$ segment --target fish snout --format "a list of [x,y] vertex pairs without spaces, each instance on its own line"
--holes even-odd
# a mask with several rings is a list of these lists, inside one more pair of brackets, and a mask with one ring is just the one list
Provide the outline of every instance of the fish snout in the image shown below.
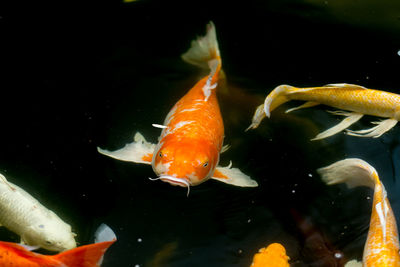
[[191,185],[189,180],[185,178],[178,178],[174,176],[168,175],[163,175],[159,176],[159,178],[161,181],[166,182],[172,185],[177,186],[186,187],[190,187],[190,185]]

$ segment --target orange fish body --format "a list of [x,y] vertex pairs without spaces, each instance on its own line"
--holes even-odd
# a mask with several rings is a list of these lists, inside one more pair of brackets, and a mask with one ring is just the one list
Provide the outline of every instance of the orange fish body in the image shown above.
[[101,263],[103,255],[107,249],[115,240],[113,241],[106,241],[98,243],[82,246],[54,255],[43,255],[29,251],[24,247],[14,243],[0,241],[0,266],[5,267],[99,267]]
[[321,174],[323,180],[329,185],[341,183],[346,183],[348,187],[363,186],[374,188],[374,196],[368,237],[364,248],[363,259],[363,267],[400,267],[399,238],[395,218],[389,202],[387,196],[386,190],[381,182],[375,169],[366,162],[359,159],[346,159],[332,164],[317,171]]
[[258,253],[254,255],[252,265],[251,263],[250,267],[288,267],[290,266],[288,262],[290,258],[286,255],[286,251],[285,249],[281,244],[277,243],[272,243],[266,248],[261,248]]
[[216,94],[222,64],[214,26],[211,22],[208,26],[206,35],[192,42],[192,47],[181,57],[187,62],[205,69],[210,69],[209,75],[205,76],[177,102],[167,115],[163,125],[152,124],[154,126],[163,129],[157,145],[147,142],[140,133],[136,133],[133,143],[128,144],[121,149],[114,151],[105,150],[98,148],[99,153],[121,160],[147,164],[151,164],[154,171],[159,177],[151,180],[159,179],[170,184],[186,187],[197,185],[211,178],[230,184],[245,187],[252,187],[257,186],[256,182],[236,168],[218,166],[220,154],[223,150],[224,127]]
[[308,102],[296,108],[289,109],[287,112],[303,108],[322,104],[351,112],[336,111],[331,113],[347,116],[341,123],[317,135],[313,140],[322,139],[333,135],[345,129],[360,119],[364,115],[369,115],[381,117],[389,119],[378,122],[376,126],[369,129],[358,131],[347,130],[347,134],[362,137],[378,137],[394,127],[400,118],[400,95],[388,92],[366,88],[361,86],[350,84],[331,84],[321,87],[299,88],[287,85],[282,85],[275,88],[267,97],[263,105],[259,106],[253,118],[252,125],[248,128],[256,128],[261,121],[265,116],[269,117],[271,112],[280,105],[291,100],[302,100]]

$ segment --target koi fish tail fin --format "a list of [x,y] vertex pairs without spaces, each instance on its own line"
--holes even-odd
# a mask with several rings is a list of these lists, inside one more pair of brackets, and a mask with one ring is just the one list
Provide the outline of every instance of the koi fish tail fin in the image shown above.
[[288,95],[293,92],[299,90],[298,88],[288,85],[280,85],[270,92],[270,93],[266,98],[264,104],[264,111],[266,116],[270,118],[270,113],[276,108],[281,105],[291,100],[288,96]]
[[378,175],[376,171],[371,165],[364,161],[360,159],[354,158],[349,158],[342,160],[338,161],[328,166],[318,169],[317,171],[320,175],[323,181],[328,185],[333,185],[341,183],[345,183],[349,188],[360,186],[367,186],[374,189],[376,183],[379,183],[379,179]]
[[191,46],[188,51],[181,56],[183,60],[191,64],[199,67],[205,69],[211,69],[210,77],[217,76],[214,74],[218,74],[222,64],[219,49],[217,40],[215,27],[212,21],[207,26],[207,32],[205,36],[197,38],[196,40],[192,41]]
[[103,260],[103,256],[106,251],[116,240],[116,236],[110,228],[103,223],[96,232],[95,237],[96,243],[75,248],[58,254],[50,257],[56,260],[63,264],[67,267],[100,267]]

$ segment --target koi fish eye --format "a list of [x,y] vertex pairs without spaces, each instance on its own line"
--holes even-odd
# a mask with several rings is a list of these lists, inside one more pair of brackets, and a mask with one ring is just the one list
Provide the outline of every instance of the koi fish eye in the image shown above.
[[160,150],[159,155],[159,157],[162,158],[163,156],[162,152]]
[[52,242],[47,240],[44,242],[48,245],[52,245]]
[[207,160],[203,165],[204,169],[205,168],[208,166],[209,162]]

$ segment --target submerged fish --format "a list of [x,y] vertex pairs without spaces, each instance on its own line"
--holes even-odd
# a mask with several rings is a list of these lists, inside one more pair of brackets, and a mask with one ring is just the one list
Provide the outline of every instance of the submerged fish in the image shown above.
[[5,267],[99,267],[102,262],[103,256],[106,251],[116,240],[115,235],[109,227],[103,224],[99,228],[96,234],[97,243],[82,246],[54,255],[44,255],[32,252],[25,247],[15,243],[0,241],[0,266]]
[[377,125],[369,129],[356,131],[346,130],[347,135],[363,137],[372,137],[377,138],[395,126],[400,118],[400,95],[388,92],[370,89],[358,85],[348,84],[329,84],[322,87],[298,88],[287,85],[281,85],[275,88],[266,98],[264,104],[259,106],[254,114],[252,123],[249,128],[257,128],[259,124],[265,116],[270,117],[270,113],[277,107],[282,104],[291,100],[302,100],[307,102],[298,107],[287,110],[286,112],[322,104],[351,112],[338,111],[330,112],[337,115],[341,115],[346,117],[343,121],[331,128],[317,135],[313,140],[322,139],[333,135],[345,129],[362,118],[363,115],[369,115],[387,118],[389,119],[373,123]]
[[251,263],[250,267],[266,267],[270,266],[277,267],[289,267],[289,265],[288,261],[290,258],[286,255],[286,251],[285,249],[281,244],[277,243],[272,243],[266,248],[261,248],[258,253],[254,254],[252,265]]
[[32,246],[38,246],[51,251],[61,251],[77,247],[74,239],[75,235],[71,230],[71,226],[63,221],[52,211],[45,207],[29,194],[21,188],[7,181],[4,176],[0,173],[0,224],[4,226],[11,231],[14,232],[20,236],[22,243]]
[[346,183],[347,187],[366,186],[374,189],[373,205],[368,235],[363,254],[363,266],[368,267],[400,267],[399,240],[395,218],[389,202],[387,196],[384,186],[381,182],[375,169],[365,161],[353,158],[349,158],[332,164],[326,167],[317,170],[326,184],[331,185],[342,183]]
[[216,91],[222,64],[214,25],[211,21],[207,28],[207,34],[203,37],[193,41],[191,48],[181,57],[188,63],[204,68],[210,68],[210,74],[201,79],[192,89],[175,104],[166,117],[163,125],[152,124],[154,126],[163,129],[157,145],[147,142],[140,133],[136,133],[133,143],[128,144],[121,149],[112,152],[98,148],[99,153],[121,160],[152,165],[154,171],[162,181],[188,188],[188,194],[190,187],[204,182],[210,178],[233,185],[245,187],[253,187],[258,186],[256,182],[236,168],[218,166],[220,153],[226,149],[223,145],[224,127],[216,95]]

